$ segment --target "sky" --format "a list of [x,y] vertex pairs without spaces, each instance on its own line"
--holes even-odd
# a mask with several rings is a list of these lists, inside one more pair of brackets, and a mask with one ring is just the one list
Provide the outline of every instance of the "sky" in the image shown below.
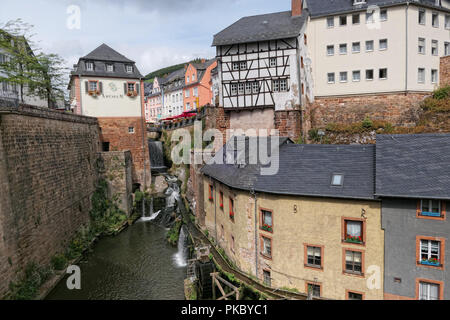
[[33,40],[46,53],[55,53],[63,57],[70,68],[77,63],[79,58],[86,55],[103,43],[107,44],[136,63],[138,68],[144,75],[161,68],[188,61],[198,57],[211,58],[215,56],[215,50],[211,45],[215,34],[245,16],[284,11],[290,10],[291,0],[125,0],[22,0],[2,1],[0,16],[0,27],[8,21],[20,18],[27,23],[33,25]]

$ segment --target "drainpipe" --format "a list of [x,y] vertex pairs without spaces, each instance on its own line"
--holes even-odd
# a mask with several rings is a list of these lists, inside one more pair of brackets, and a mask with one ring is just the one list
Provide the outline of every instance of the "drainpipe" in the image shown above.
[[[139,83],[140,89],[141,113],[142,136],[143,150],[142,149],[143,154],[144,167],[143,174],[143,186],[144,184],[143,190],[145,194],[145,192],[147,188],[146,181],[146,158],[145,145],[146,127],[144,109],[145,107],[143,99],[144,94],[145,86],[146,85],[142,86],[141,85],[142,78],[141,77]],[[145,216],[145,197],[144,195],[143,199],[142,212],[144,218]]]
[[254,198],[255,207],[254,212],[255,225],[254,223],[255,233],[255,276],[258,277],[258,243],[257,224],[257,195],[254,190],[253,188],[250,192],[251,196],[252,194]]
[[217,244],[219,243],[217,235],[217,220],[216,201],[216,184],[214,183],[213,182],[211,178],[210,182],[213,187],[212,198],[213,196],[214,204],[214,225],[215,239]]
[[405,29],[406,37],[406,47],[405,45],[406,51],[406,60],[405,65],[406,63],[405,76],[405,96],[407,95],[408,85],[408,16],[409,4],[409,0],[406,4],[406,12],[405,10],[406,18],[406,31]]

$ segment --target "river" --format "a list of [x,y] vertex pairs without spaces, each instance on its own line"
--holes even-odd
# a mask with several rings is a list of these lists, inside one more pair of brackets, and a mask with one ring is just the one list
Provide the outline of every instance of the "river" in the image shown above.
[[180,266],[177,256],[177,249],[170,246],[166,240],[167,229],[150,221],[146,222],[139,221],[115,237],[109,237],[101,239],[79,265],[81,269],[81,290],[68,290],[66,284],[66,278],[60,282],[45,299],[54,300],[184,300],[184,279],[186,275],[186,268]]

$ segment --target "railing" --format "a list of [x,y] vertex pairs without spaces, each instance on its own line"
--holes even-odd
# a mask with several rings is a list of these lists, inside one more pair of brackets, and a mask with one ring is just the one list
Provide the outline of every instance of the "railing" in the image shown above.
[[187,278],[191,280],[192,281],[196,280],[197,278],[195,267],[196,259],[192,259],[187,261]]

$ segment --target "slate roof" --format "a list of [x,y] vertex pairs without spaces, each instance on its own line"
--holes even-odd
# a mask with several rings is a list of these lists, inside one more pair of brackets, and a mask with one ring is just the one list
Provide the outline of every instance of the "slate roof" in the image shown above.
[[353,0],[307,0],[307,7],[311,17],[318,17],[342,13],[346,13],[356,11],[366,10],[368,6],[372,5],[376,5],[380,7],[385,7],[407,3],[419,5],[432,8],[438,8],[442,10],[449,11],[450,10],[443,7],[435,5],[435,0],[408,0],[410,1],[402,0],[367,0],[365,4],[353,5]]
[[[185,69],[184,67],[171,73],[166,77],[164,79],[164,85],[166,89],[165,92],[170,92],[182,89],[184,87],[185,81]],[[167,88],[171,83],[175,83],[175,85],[177,81],[181,81],[181,85],[176,85],[171,88]]]
[[[137,68],[134,61],[127,58],[105,44],[103,44],[87,55],[79,59],[76,70],[72,71],[71,74],[74,75],[98,77],[110,77],[132,79],[139,79],[143,77]],[[88,71],[86,68],[86,62],[94,62],[94,71]],[[106,72],[106,65],[111,63],[114,65],[114,72]],[[126,72],[126,65],[133,65],[133,72],[131,73]]]
[[446,199],[450,199],[450,134],[421,134],[419,135],[377,135],[376,156],[376,195],[390,197],[419,198]]
[[304,10],[302,15],[299,17],[292,17],[291,11],[245,17],[241,19],[215,35],[214,34],[213,46],[227,45],[233,44],[272,40],[280,39],[293,38],[299,36],[308,14],[308,10]]
[[[304,196],[342,198],[367,199],[374,199],[374,159],[375,147],[370,145],[297,145],[285,142],[280,142],[279,155],[279,171],[274,175],[260,175],[263,165],[248,165],[242,168],[232,164],[217,164],[204,166],[201,172],[233,188],[258,192]],[[344,182],[342,187],[331,186],[332,174],[344,174]]]

